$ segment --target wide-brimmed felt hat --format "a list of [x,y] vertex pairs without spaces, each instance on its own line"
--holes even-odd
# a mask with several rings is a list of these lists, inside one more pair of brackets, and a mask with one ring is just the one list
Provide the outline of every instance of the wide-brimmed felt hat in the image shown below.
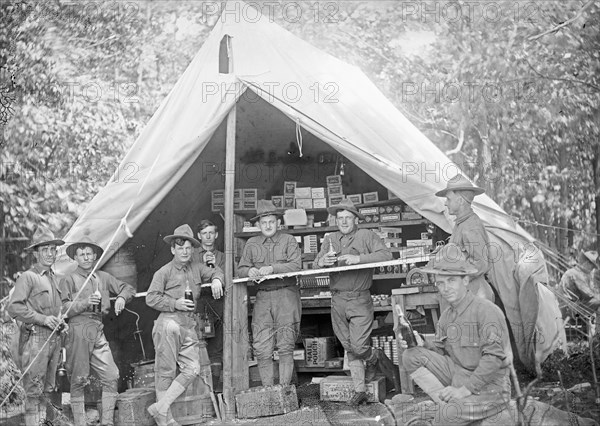
[[364,216],[358,212],[358,211],[351,200],[345,197],[339,204],[334,205],[327,208],[327,210],[331,215],[336,216],[337,212],[345,210],[349,211],[357,217],[362,220],[364,220]]
[[73,259],[76,254],[77,248],[91,247],[94,251],[98,259],[102,256],[104,250],[87,236],[82,236],[80,240],[70,245],[66,248],[66,252],[69,257]]
[[430,255],[430,260],[425,267],[420,268],[421,271],[432,274],[449,275],[460,275],[458,276],[473,275],[479,271],[473,265],[468,262],[466,252],[453,242],[444,246],[436,252]]
[[441,197],[445,197],[448,191],[472,191],[476,195],[484,194],[485,190],[484,189],[474,185],[464,176],[459,174],[449,180],[445,189],[439,191],[435,193],[436,196]]
[[35,249],[35,247],[43,245],[53,245],[60,246],[66,244],[63,240],[56,238],[50,230],[44,226],[38,226],[32,238],[32,244],[24,249],[28,251]]
[[180,226],[175,229],[172,235],[165,236],[163,239],[164,242],[171,244],[173,240],[180,238],[182,239],[189,240],[193,247],[200,247],[201,243],[196,239],[194,238],[194,234],[191,228],[188,224],[185,224]]
[[250,219],[251,222],[253,222],[264,216],[270,215],[283,216],[284,212],[279,209],[277,209],[271,200],[266,200],[262,199],[257,201],[257,215]]

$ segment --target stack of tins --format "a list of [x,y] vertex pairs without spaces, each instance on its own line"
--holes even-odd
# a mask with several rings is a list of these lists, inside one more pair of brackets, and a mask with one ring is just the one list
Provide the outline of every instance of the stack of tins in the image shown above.
[[[213,385],[210,364],[208,360],[201,360],[201,371],[199,376],[188,387],[185,392],[176,399],[171,406],[171,411],[175,420],[182,425],[187,425],[201,423],[215,417],[215,413],[210,394]],[[150,388],[154,389],[154,362],[150,361],[131,364],[134,368],[133,384],[134,388]]]

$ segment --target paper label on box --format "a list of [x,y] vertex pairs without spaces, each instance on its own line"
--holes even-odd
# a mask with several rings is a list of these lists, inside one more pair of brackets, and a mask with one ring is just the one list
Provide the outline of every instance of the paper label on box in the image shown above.
[[378,192],[370,192],[368,193],[363,193],[363,203],[370,203],[379,201],[378,196]]
[[332,176],[327,176],[326,179],[327,186],[337,185],[341,185],[342,184],[342,180],[341,175],[330,175]]
[[360,204],[362,204],[362,195],[360,194],[353,194],[345,196],[355,205]]
[[327,206],[327,202],[325,198],[316,198],[314,199],[313,200],[313,208],[326,208]]
[[312,198],[311,188],[309,187],[296,187],[294,193],[295,198]]
[[313,200],[310,198],[295,198],[296,208],[308,209],[312,209],[313,207]]
[[272,195],[271,200],[276,208],[282,208],[283,206],[283,196],[273,196]]
[[320,198],[318,199],[324,198],[326,197],[325,192],[325,188],[321,187],[317,187],[319,188],[311,188],[311,198],[315,199],[316,198]]
[[295,194],[295,190],[297,183],[298,182],[292,181],[288,181],[284,182],[284,195],[287,196],[294,196]]

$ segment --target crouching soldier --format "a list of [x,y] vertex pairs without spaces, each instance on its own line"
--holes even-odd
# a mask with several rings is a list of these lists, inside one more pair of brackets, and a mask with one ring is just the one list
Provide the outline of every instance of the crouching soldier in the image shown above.
[[61,298],[58,282],[52,269],[57,253],[57,247],[65,242],[54,237],[53,233],[44,227],[39,227],[33,236],[32,243],[26,250],[34,253],[35,262],[30,269],[22,274],[17,281],[7,307],[8,314],[17,320],[20,328],[19,345],[20,359],[16,360],[22,371],[26,371],[23,377],[23,384],[27,397],[25,403],[25,426],[38,426],[46,417],[47,399],[55,389],[55,380],[60,351],[60,336],[56,331],[64,325],[60,317],[61,305]]
[[75,272],[59,281],[62,295],[63,311],[69,319],[70,330],[67,336],[67,369],[71,385],[71,405],[75,426],[86,426],[86,419],[84,397],[84,388],[89,382],[91,367],[99,378],[102,386],[102,402],[101,425],[113,425],[114,411],[118,394],[117,387],[119,372],[114,360],[107,340],[103,332],[102,315],[110,309],[109,294],[116,295],[115,312],[118,316],[126,304],[135,296],[135,290],[131,285],[121,281],[103,271],[91,272],[96,262],[103,253],[103,249],[94,243],[86,236],[79,241],[67,247],[67,255],[76,261],[78,266]]

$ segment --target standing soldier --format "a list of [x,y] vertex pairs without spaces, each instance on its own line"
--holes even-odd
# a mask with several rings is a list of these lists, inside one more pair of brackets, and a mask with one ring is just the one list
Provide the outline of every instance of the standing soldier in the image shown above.
[[[201,281],[211,281],[214,298],[220,298],[223,294],[224,275],[220,267],[210,268],[199,262],[192,262],[192,247],[199,248],[201,243],[195,239],[191,227],[186,224],[177,228],[172,235],[167,236],[162,240],[171,245],[173,260],[164,266],[155,273],[146,297],[146,302],[148,306],[161,312],[153,327],[153,340],[156,354],[155,365],[155,382],[157,402],[148,407],[148,412],[152,415],[159,426],[175,424],[170,411],[170,406],[200,374],[201,360],[203,365],[210,364],[204,340],[200,341],[196,331],[195,302],[199,295]],[[207,377],[203,376],[203,380],[209,382],[208,386],[212,388],[212,379],[208,371]],[[190,301],[185,295],[191,290]]]
[[[258,287],[252,320],[252,330],[254,351],[256,355],[262,386],[274,385],[273,354],[276,343],[279,355],[279,383],[284,386],[290,385],[294,369],[293,352],[296,339],[300,331],[301,309],[301,302],[299,290],[293,277],[280,280],[270,280],[261,282]],[[258,200],[257,216],[251,219],[252,222],[258,220],[261,235],[250,238],[245,245],[238,267],[239,277],[259,278],[265,275],[297,271],[301,269],[301,252],[294,237],[278,231],[282,212],[276,209],[270,200]]]
[[19,339],[20,367],[22,371],[29,368],[23,377],[23,384],[27,397],[25,403],[25,426],[38,426],[42,420],[46,418],[46,399],[55,389],[55,380],[60,351],[60,337],[55,330],[64,324],[60,316],[61,306],[61,297],[58,283],[52,268],[56,258],[57,246],[63,245],[65,241],[55,238],[51,231],[41,225],[35,232],[30,246],[25,249],[33,252],[36,261],[31,268],[20,276],[16,283],[7,308],[9,315],[19,322],[20,335]]
[[448,242],[456,244],[466,252],[469,262],[477,269],[477,273],[472,277],[469,283],[469,288],[472,293],[486,299],[494,301],[494,296],[491,286],[485,279],[485,275],[491,268],[488,251],[490,248],[488,235],[480,218],[473,212],[472,205],[474,197],[484,193],[484,189],[473,185],[467,178],[461,175],[457,175],[449,180],[445,189],[437,192],[435,196],[447,198],[445,204],[450,215],[456,216],[454,228]]
[[[355,392],[349,402],[350,405],[359,405],[367,400],[366,383],[374,378],[378,366],[388,376],[393,375],[393,365],[381,349],[371,348],[369,340],[373,325],[374,309],[370,291],[373,275],[373,269],[363,269],[330,274],[332,299],[331,300],[331,317],[333,330],[347,352],[350,370]],[[363,218],[350,200],[345,199],[338,204],[327,208],[328,212],[335,217],[338,231],[328,235],[325,239],[314,263],[315,268],[329,267],[337,264],[341,266],[392,260],[392,255],[379,236],[369,229],[358,229],[358,220]]]
[[104,271],[96,271],[91,274],[97,260],[103,254],[103,249],[86,237],[82,237],[81,241],[69,245],[66,250],[67,255],[76,261],[78,265],[76,271],[59,281],[63,305],[63,311],[69,319],[70,330],[67,336],[67,369],[70,379],[71,405],[75,426],[86,426],[84,389],[90,380],[90,366],[94,371],[102,384],[102,405],[101,424],[113,426],[114,410],[118,394],[117,387],[119,372],[114,360],[107,340],[103,332],[102,315],[110,309],[109,293],[117,296],[115,303],[115,312],[118,316],[126,304],[135,296],[135,289],[129,284],[119,280]]
[[[223,355],[223,338],[224,298],[215,298],[211,291],[207,288],[200,291],[200,297],[198,301],[197,311],[201,316],[206,312],[213,320],[215,336],[207,341],[207,349],[209,357],[212,361],[222,361]],[[198,261],[209,267],[219,267],[223,272],[225,269],[225,257],[224,253],[216,249],[215,244],[219,234],[217,226],[212,222],[208,220],[202,220],[197,229],[197,235],[200,241],[201,245],[193,255],[193,261]]]

